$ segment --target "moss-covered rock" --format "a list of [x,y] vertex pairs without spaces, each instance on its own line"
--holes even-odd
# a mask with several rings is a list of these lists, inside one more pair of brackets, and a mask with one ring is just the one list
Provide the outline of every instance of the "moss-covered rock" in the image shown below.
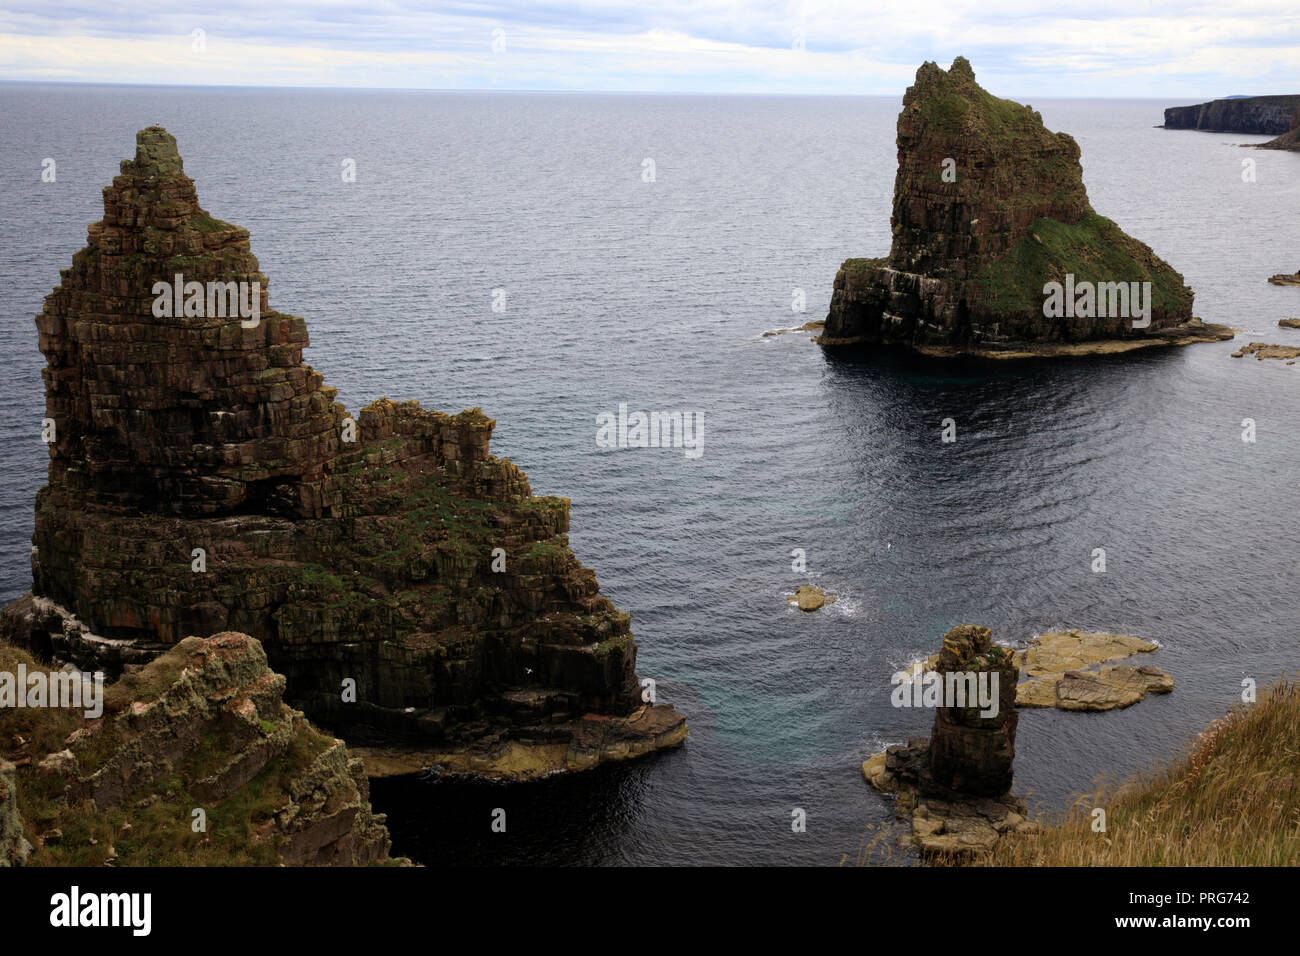
[[[0,612],[0,638],[112,675],[149,660],[186,637],[234,630],[256,637],[287,684],[286,697],[316,720],[348,737],[404,738],[453,750],[502,736],[533,737],[537,721],[556,734],[587,713],[627,719],[642,706],[629,618],[600,594],[597,580],[568,547],[569,500],[534,497],[522,471],[488,451],[495,421],[476,408],[451,415],[383,397],[350,416],[318,373],[301,362],[308,338],[305,320],[272,310],[247,231],[205,213],[169,133],[155,126],[137,134],[137,154],[104,191],[104,215],[35,320],[45,356],[46,417],[54,421],[48,482],[36,499],[32,593]],[[155,316],[154,283],[173,284],[178,272],[185,282],[258,282],[261,318],[248,328],[238,315]],[[521,713],[511,700],[518,690],[538,694],[549,703],[538,712]]]
[[[383,819],[370,811],[367,779],[342,742],[323,734],[281,700],[285,679],[269,669],[261,644],[246,635],[225,632],[206,639],[188,637],[146,666],[133,669],[106,689],[103,716],[89,719],[83,711],[52,708],[0,710],[0,743],[19,767],[0,765],[0,820],[0,847],[13,842],[13,819],[18,819],[34,865],[188,865],[363,864],[387,862],[390,843]],[[25,651],[0,643],[0,667],[8,671],[23,663],[30,671],[43,665]]]
[[[1138,345],[1231,338],[1231,330],[1202,324],[1192,316],[1193,293],[1174,270],[1146,246],[1091,209],[1083,183],[1079,146],[1068,134],[1049,132],[1033,108],[993,96],[978,85],[968,61],[958,56],[948,71],[925,62],[905,96],[897,127],[898,161],[892,216],[892,245],[888,258],[845,260],[836,277],[829,314],[820,342],[824,347],[902,345],[941,354],[959,351],[1006,355],[1075,354],[1081,342],[1116,341]],[[1045,310],[1048,283],[1071,287],[1106,285],[1105,301]],[[1134,288],[1150,310],[1128,298]]]

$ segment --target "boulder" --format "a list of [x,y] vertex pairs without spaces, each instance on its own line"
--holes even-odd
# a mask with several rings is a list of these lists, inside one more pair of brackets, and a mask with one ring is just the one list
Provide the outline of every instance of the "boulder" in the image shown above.
[[788,604],[795,605],[802,611],[817,611],[826,604],[833,603],[836,599],[835,594],[827,594],[817,587],[809,585],[801,585],[796,588],[796,592],[787,599]]

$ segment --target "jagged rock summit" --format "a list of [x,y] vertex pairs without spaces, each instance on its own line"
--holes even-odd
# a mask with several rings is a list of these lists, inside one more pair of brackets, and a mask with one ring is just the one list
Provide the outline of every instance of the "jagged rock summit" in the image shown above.
[[110,675],[147,661],[187,636],[239,631],[260,640],[274,669],[287,677],[287,700],[352,741],[402,742],[468,771],[516,776],[584,766],[681,742],[686,724],[671,706],[643,704],[629,617],[600,595],[594,573],[579,563],[568,546],[569,500],[532,496],[525,474],[488,452],[494,421],[476,409],[451,415],[383,398],[351,417],[301,355],[309,339],[304,319],[273,309],[247,231],[204,212],[170,133],[152,126],[137,135],[137,152],[104,191],[104,214],[36,319],[45,367],[48,482],[36,498],[32,591],[0,613],[0,638]]
[[[978,85],[969,62],[959,56],[946,72],[930,61],[922,65],[905,96],[897,127],[898,163],[892,215],[892,245],[888,258],[845,260],[837,275],[824,333],[818,341],[825,347],[903,345],[940,355],[961,351],[1006,356],[1126,350],[1135,346],[1231,338],[1230,329],[1202,324],[1192,316],[1193,293],[1169,265],[1090,206],[1082,180],[1079,145],[1068,135],[1048,131],[1033,108],[992,96]],[[1048,314],[1046,285],[1051,281],[1062,284],[1059,314]],[[1087,284],[1095,288],[1086,302],[1072,294]],[[1148,314],[1139,312],[1146,282]]]

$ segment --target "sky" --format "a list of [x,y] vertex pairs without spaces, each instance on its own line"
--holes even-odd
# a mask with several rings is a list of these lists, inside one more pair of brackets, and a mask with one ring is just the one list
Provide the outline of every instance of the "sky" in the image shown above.
[[969,58],[983,86],[1002,95],[1183,98],[1192,103],[1220,96],[1300,92],[1300,4],[1295,0],[1220,0],[1211,4],[1159,0],[840,0],[644,0],[638,4],[612,0],[456,0],[440,4],[401,0],[225,0],[220,5],[69,0],[4,0],[0,16],[0,80],[207,85],[879,95],[901,95],[925,59],[947,66],[957,54]]

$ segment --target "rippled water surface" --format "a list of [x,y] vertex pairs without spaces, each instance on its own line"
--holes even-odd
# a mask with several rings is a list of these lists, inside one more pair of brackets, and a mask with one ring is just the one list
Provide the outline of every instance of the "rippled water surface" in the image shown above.
[[[1175,692],[1108,715],[1026,712],[1018,736],[1017,789],[1054,809],[1101,774],[1127,774],[1169,756],[1238,696],[1243,675],[1266,681],[1297,666],[1297,570],[1292,525],[1300,507],[1300,366],[1232,359],[1226,343],[1102,360],[1006,365],[928,364],[904,357],[828,358],[802,334],[763,339],[761,332],[824,316],[836,267],[847,256],[887,253],[897,99],[287,91],[0,85],[0,343],[7,360],[0,405],[0,581],[6,601],[28,589],[33,496],[44,480],[43,397],[33,316],[101,213],[100,194],[143,126],[159,122],[175,134],[206,210],[250,229],[275,307],[307,317],[313,341],[307,357],[352,411],[381,394],[451,411],[477,405],[499,421],[492,448],[525,468],[536,492],[572,498],[572,545],[617,605],[631,613],[644,675],[689,718],[692,735],[680,751],[525,787],[379,780],[372,791],[401,851],[425,862],[839,863],[890,810],[862,781],[858,764],[883,744],[928,731],[931,714],[889,706],[889,675],[961,622],[984,623],[1008,641],[1060,626],[1121,631],[1159,640],[1152,662],[1176,677]],[[1276,329],[1277,318],[1300,315],[1300,289],[1267,286],[1265,276],[1299,267],[1300,154],[1243,152],[1251,137],[1156,130],[1164,102],[1032,101],[1050,127],[1077,137],[1092,204],[1184,272],[1203,318],[1245,330],[1240,339],[1300,344],[1300,332]],[[598,450],[595,416],[628,407],[703,413],[704,455],[693,459],[674,449]],[[840,597],[817,615],[785,609],[783,595],[808,579]],[[508,810],[507,834],[489,832],[492,808]],[[939,443],[944,417],[958,421],[957,443]],[[807,833],[790,832],[791,808],[807,810]],[[791,572],[791,549],[806,549],[808,574]],[[57,159],[57,183],[40,183],[43,158]],[[1241,182],[1241,158],[1257,160],[1256,183]],[[1107,574],[1090,571],[1095,547],[1107,549]],[[1240,440],[1245,417],[1256,419],[1258,442]],[[794,289],[805,291],[807,315],[791,314]],[[356,183],[342,182],[341,160],[356,160]],[[492,312],[492,289],[506,290],[506,311]],[[642,181],[644,159],[654,159],[655,182]]]

